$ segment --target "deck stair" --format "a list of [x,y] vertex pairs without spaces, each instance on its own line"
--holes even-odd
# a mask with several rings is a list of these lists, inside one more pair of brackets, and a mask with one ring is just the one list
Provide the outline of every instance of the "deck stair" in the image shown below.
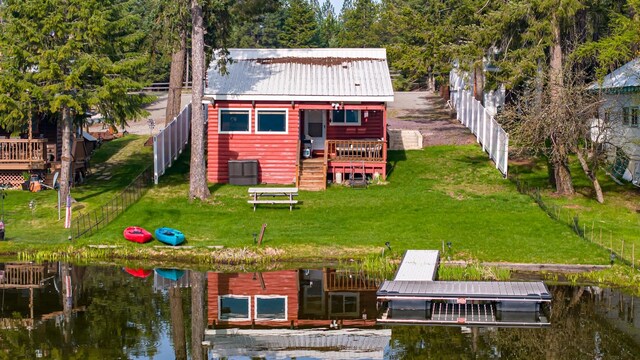
[[413,150],[422,149],[423,145],[423,138],[421,133],[417,130],[390,129],[388,132],[389,138],[389,150]]
[[305,159],[301,161],[299,171],[299,182],[298,186],[299,190],[316,191],[326,190],[326,170],[323,158],[312,158],[310,159]]

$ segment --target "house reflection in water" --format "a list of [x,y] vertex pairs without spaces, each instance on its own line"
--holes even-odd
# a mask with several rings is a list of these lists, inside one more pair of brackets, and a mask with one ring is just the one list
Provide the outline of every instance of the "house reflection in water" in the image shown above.
[[312,350],[307,356],[319,357],[336,356],[340,358],[356,357],[381,358],[391,336],[391,330],[374,328],[376,324],[376,291],[383,279],[375,279],[360,273],[325,268],[321,270],[291,270],[257,273],[208,273],[208,325],[206,340],[210,343],[210,354],[212,358],[234,356],[260,356],[267,347],[271,356],[280,357]]

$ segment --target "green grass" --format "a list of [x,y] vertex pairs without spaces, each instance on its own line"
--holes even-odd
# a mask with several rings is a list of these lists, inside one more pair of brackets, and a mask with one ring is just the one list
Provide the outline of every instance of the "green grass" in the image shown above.
[[[69,231],[63,228],[64,221],[65,201],[61,200],[61,220],[58,221],[57,198],[57,192],[52,190],[46,190],[36,193],[17,190],[9,190],[4,201],[4,214],[7,242],[0,244],[0,252],[4,248],[17,249],[26,245],[36,245],[41,249],[45,250],[68,242]],[[89,211],[103,204],[116,194],[147,166],[151,163],[152,155],[152,148],[141,146],[147,138],[132,135],[112,141],[104,143],[92,157],[91,166],[95,169],[95,164],[106,163],[115,163],[110,172],[113,178],[106,180],[101,180],[93,176],[88,178],[85,184],[73,188],[71,192],[73,197],[77,202],[73,204],[74,214]]]
[[[439,146],[419,151],[389,152],[391,170],[387,185],[372,186],[362,190],[333,186],[323,192],[299,192],[300,203],[291,213],[285,206],[259,206],[255,213],[248,203],[247,187],[211,184],[212,198],[208,201],[190,203],[187,199],[188,185],[186,180],[188,165],[184,155],[162,179],[160,185],[152,189],[137,203],[104,230],[92,237],[79,239],[76,245],[95,244],[122,244],[122,228],[132,225],[140,225],[152,230],[160,226],[177,227],[186,234],[189,246],[221,245],[232,247],[253,247],[253,233],[259,233],[262,223],[268,224],[264,241],[265,246],[284,249],[290,258],[340,258],[381,252],[387,240],[393,248],[390,255],[398,257],[407,249],[440,249],[443,242],[452,242],[452,248],[448,255],[453,259],[517,262],[556,263],[607,263],[608,255],[603,249],[576,236],[569,227],[551,219],[527,196],[518,193],[514,184],[503,178],[477,146]],[[153,242],[142,247],[151,249]]]
[[548,183],[546,166],[543,161],[533,162],[516,166],[511,166],[511,176],[519,178],[524,181],[531,187],[539,188],[544,202],[557,213],[560,221],[566,223],[572,223],[576,217],[579,221],[579,227],[586,239],[614,252],[619,256],[623,256],[628,262],[635,260],[636,267],[640,267],[640,206],[638,202],[639,189],[629,184],[622,186],[617,184],[607,175],[602,171],[598,173],[598,178],[604,192],[605,204],[599,204],[595,199],[591,185],[574,158],[571,171],[576,191],[576,195],[572,197],[559,197],[554,195],[552,186]]

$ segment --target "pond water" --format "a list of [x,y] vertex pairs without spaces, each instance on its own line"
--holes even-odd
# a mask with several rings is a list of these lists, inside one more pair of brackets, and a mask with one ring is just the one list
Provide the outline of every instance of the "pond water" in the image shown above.
[[14,262],[0,264],[0,352],[2,358],[87,359],[188,359],[321,358],[344,359],[585,359],[640,359],[640,300],[616,290],[589,286],[548,286],[554,298],[548,314],[551,326],[541,328],[516,328],[444,326],[401,326],[387,327],[376,325],[376,290],[381,280],[362,273],[331,269],[301,269],[254,273],[237,273],[201,272],[177,269],[151,269],[102,266],[80,266],[55,262],[39,264]]

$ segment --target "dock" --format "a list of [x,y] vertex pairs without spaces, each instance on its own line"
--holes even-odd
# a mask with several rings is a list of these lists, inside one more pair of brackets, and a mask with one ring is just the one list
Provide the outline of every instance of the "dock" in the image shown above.
[[380,324],[410,324],[472,326],[535,327],[550,326],[545,310],[552,298],[545,284],[540,282],[456,281],[436,281],[437,269],[439,265],[439,252],[435,250],[407,250],[394,279],[383,282],[377,292],[377,300],[383,314],[377,319]]

